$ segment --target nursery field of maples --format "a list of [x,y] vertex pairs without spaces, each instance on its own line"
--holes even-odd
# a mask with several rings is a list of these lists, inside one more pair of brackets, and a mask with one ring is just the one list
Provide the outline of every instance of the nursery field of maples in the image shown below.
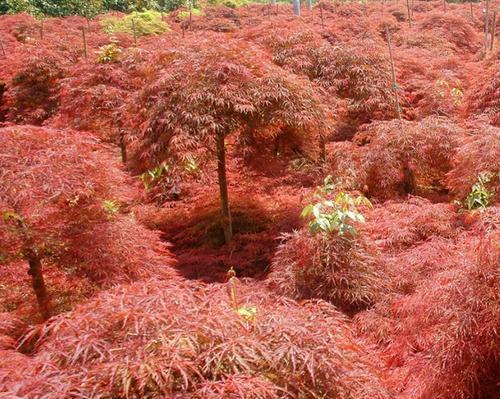
[[101,11],[86,15],[50,16],[32,8],[0,15],[0,399],[279,399],[500,399],[500,1],[454,3],[440,0],[335,1],[270,3],[221,2],[177,4],[172,10]]

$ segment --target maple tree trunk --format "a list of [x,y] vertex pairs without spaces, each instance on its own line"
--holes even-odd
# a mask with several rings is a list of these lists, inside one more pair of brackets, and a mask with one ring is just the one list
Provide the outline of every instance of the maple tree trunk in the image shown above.
[[324,135],[325,134],[321,134],[319,138],[320,154],[320,162],[323,163],[326,161],[326,141]]
[[35,293],[42,317],[46,321],[50,316],[50,308],[48,295],[43,275],[41,261],[38,255],[31,249],[27,250],[25,255],[29,265],[29,269],[28,273],[31,277],[32,282],[32,286]]
[[125,133],[122,129],[120,132],[119,138],[119,142],[121,154],[122,162],[125,164],[127,161],[127,150],[125,138]]
[[218,133],[216,137],[218,168],[218,179],[220,192],[221,208],[221,221],[224,233],[225,243],[228,244],[232,240],[233,234],[231,215],[230,213],[226,171],[225,150],[224,136],[222,133]]

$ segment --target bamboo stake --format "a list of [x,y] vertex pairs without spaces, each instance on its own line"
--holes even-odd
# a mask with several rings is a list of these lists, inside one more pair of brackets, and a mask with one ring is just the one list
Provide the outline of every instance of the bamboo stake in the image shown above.
[[40,22],[40,40],[43,41],[44,35],[44,19],[42,18]]
[[4,58],[7,58],[5,49],[2,41],[0,37],[0,49]]
[[494,11],[493,15],[493,19],[491,29],[491,36],[490,51],[493,51],[494,47],[495,34],[496,26],[496,21],[497,11]]
[[132,19],[132,24],[133,34],[134,44],[137,45],[137,35],[136,28],[135,19]]
[[82,33],[83,45],[84,52],[84,56],[86,60],[88,59],[87,44],[86,36],[85,27],[82,26],[81,29]]
[[412,17],[411,13],[410,0],[405,1],[407,2],[407,8],[408,16],[409,28],[412,28]]
[[488,49],[488,33],[489,27],[488,29],[489,19],[489,0],[486,0],[485,22],[484,25],[484,47],[486,52]]
[[323,8],[323,4],[324,3],[320,2],[320,14],[322,27],[323,29],[325,28],[324,21]]
[[396,77],[394,62],[393,58],[392,49],[389,30],[387,24],[385,28],[389,52],[391,67],[391,72],[392,76],[393,88],[395,99],[395,103],[397,115],[399,120],[402,120],[400,107],[399,103],[398,88]]

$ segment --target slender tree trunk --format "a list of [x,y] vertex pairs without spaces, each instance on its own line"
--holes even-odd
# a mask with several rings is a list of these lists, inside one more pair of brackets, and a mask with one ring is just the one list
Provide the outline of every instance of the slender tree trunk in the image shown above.
[[82,26],[81,28],[82,32],[83,45],[85,61],[86,60],[88,59],[87,44],[86,36],[85,27]]
[[300,16],[301,14],[301,5],[300,0],[293,0],[293,9],[294,13],[296,16]]
[[25,256],[27,260],[29,265],[29,269],[28,273],[31,277],[32,282],[32,286],[35,293],[40,310],[42,316],[45,321],[50,317],[50,308],[49,299],[46,287],[42,270],[42,266],[40,258],[33,249],[30,248],[25,251]]
[[392,49],[389,30],[387,26],[385,28],[388,45],[389,51],[392,78],[393,88],[395,99],[395,105],[398,118],[400,120],[402,119],[401,114],[400,106],[399,104],[398,87],[396,77],[394,62],[392,53]]
[[307,7],[308,10],[312,10],[313,6],[312,8],[312,0],[308,0],[306,1]]
[[485,23],[484,21],[484,47],[486,52],[488,49],[488,35],[489,31],[488,27],[489,21],[489,4],[490,4],[489,0],[486,0]]
[[320,14],[322,27],[323,29],[325,28],[324,21],[323,8],[323,4],[322,0],[321,0],[320,7]]
[[119,142],[121,154],[122,162],[125,164],[127,161],[127,150],[125,137],[125,133],[122,128],[120,131],[119,138]]
[[321,133],[319,138],[320,154],[320,161],[322,164],[325,163],[326,159],[326,141],[325,137],[323,133]]
[[133,34],[134,44],[137,45],[137,37],[136,26],[135,19],[132,19],[132,26]]
[[218,133],[216,139],[218,166],[218,179],[220,192],[221,208],[221,221],[224,233],[225,243],[229,244],[233,237],[233,233],[231,215],[229,205],[229,198],[228,193],[226,172],[225,159],[225,149],[224,136],[222,133]]
[[494,47],[495,33],[496,27],[496,23],[497,11],[494,11],[493,16],[492,24],[491,29],[491,36],[490,51],[493,51]]
[[407,8],[408,16],[409,28],[412,28],[412,18],[411,11],[410,0],[407,0]]
[[475,18],[474,17],[473,12],[473,2],[474,1],[470,0],[470,9],[471,19]]
[[40,40],[43,41],[44,37],[44,19],[42,18],[40,22]]
[[6,52],[2,41],[0,37],[0,49],[4,58],[6,58]]

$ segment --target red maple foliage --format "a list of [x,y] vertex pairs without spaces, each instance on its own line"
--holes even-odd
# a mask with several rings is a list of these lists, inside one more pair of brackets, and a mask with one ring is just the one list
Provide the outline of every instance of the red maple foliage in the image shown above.
[[[44,329],[40,337],[35,361],[42,359],[58,366],[60,371],[53,373],[61,378],[59,392],[64,389],[65,395],[85,396],[110,394],[117,398],[167,396],[194,397],[216,397],[217,392],[223,392],[222,398],[253,398],[261,391],[264,398],[296,397],[310,395],[346,398],[392,398],[384,388],[373,365],[373,360],[361,343],[354,338],[342,315],[331,306],[321,301],[305,302],[301,305],[265,291],[256,291],[254,286],[239,283],[234,279],[226,285],[199,286],[189,282],[178,283],[151,281],[111,290],[66,316],[53,319]],[[30,393],[30,378],[17,381],[28,398],[36,396],[36,386]],[[243,391],[252,380],[258,385],[249,392]],[[312,311],[317,315],[313,318],[308,317]]]
[[475,123],[471,128],[469,135],[464,138],[452,161],[453,167],[447,175],[447,181],[448,185],[454,194],[461,200],[465,199],[473,185],[481,174],[488,173],[492,175],[488,188],[493,192],[494,196],[490,202],[498,201],[500,192],[500,128],[482,123]]
[[332,235],[320,234],[313,235],[303,229],[283,237],[283,242],[277,250],[272,265],[269,281],[270,286],[275,288],[278,292],[296,299],[320,298],[329,301],[345,312],[351,313],[372,305],[387,290],[385,273],[379,261],[377,251],[360,237],[353,239]]
[[460,139],[464,136],[464,130],[445,118],[430,117],[418,122],[401,121],[377,122],[365,126],[354,136],[354,141],[364,145],[363,152],[362,168],[369,194],[383,198],[387,198],[399,193],[407,193],[412,194],[428,190],[434,191],[445,187],[445,174],[452,169],[451,159]]
[[48,298],[42,271],[43,261],[53,262],[67,268],[75,268],[81,273],[99,283],[115,284],[116,282],[165,273],[170,274],[171,257],[166,249],[160,243],[156,234],[140,226],[128,216],[120,213],[120,207],[136,198],[136,190],[127,177],[120,169],[110,150],[93,137],[68,130],[56,130],[26,126],[16,126],[1,129],[0,161],[3,189],[0,197],[2,209],[1,250],[6,259],[21,257],[29,263],[34,288],[44,316],[49,316]]

